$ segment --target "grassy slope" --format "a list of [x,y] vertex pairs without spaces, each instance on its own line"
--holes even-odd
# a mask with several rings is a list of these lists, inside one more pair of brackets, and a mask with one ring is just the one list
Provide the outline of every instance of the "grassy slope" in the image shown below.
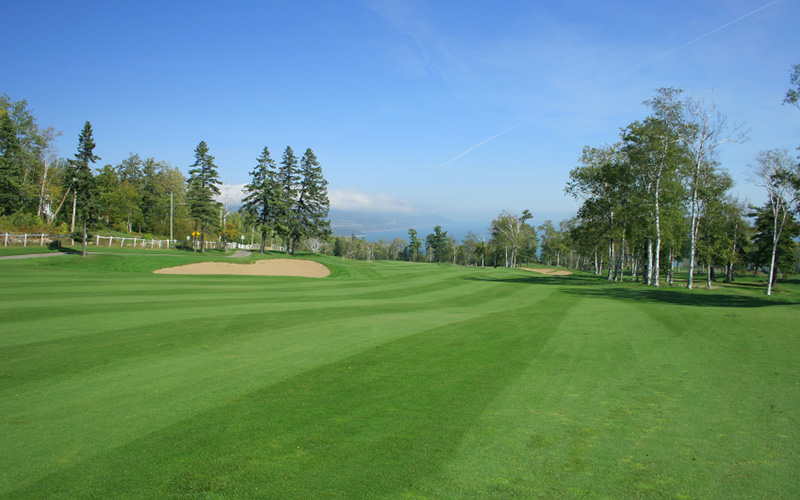
[[351,263],[321,258],[334,269],[329,279],[177,276],[152,275],[150,270],[206,258],[193,255],[112,255],[0,262],[0,498],[438,498],[790,498],[799,491],[800,387],[797,285],[786,285],[784,295],[768,299],[747,291],[661,290],[606,283],[592,277],[554,278],[517,271],[392,263]]

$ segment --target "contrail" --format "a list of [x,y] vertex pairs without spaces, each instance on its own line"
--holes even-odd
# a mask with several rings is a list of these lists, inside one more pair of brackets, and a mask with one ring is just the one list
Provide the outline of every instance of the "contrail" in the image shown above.
[[[636,68],[621,74],[613,80],[615,80],[649,65],[674,53],[703,39],[738,22],[747,18],[781,1],[782,0],[775,0],[717,28],[677,47],[664,53],[642,65]],[[523,125],[540,116],[541,114],[530,118],[500,133],[482,141],[473,146],[447,161],[434,168],[435,171],[457,160],[481,146]]]
[[435,171],[455,161],[481,146],[520,127],[525,124],[540,116],[542,114],[535,116],[531,117],[516,125],[502,132],[480,142],[447,161],[441,164],[434,168]]
[[657,57],[634,69],[624,73],[620,76],[623,76],[643,68],[676,52],[701,40],[736,23],[745,19],[781,1],[782,0],[775,0],[719,27],[716,28],[696,38],[662,54]]

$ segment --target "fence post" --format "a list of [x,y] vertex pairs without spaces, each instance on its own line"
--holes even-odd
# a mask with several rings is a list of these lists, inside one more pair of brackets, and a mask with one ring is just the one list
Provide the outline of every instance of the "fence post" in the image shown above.
[[23,245],[24,247],[27,246],[27,234],[26,232],[23,236]]
[[[98,234],[96,237],[96,246],[99,246],[100,239],[100,235]],[[74,245],[74,241],[73,239],[73,243]]]
[[43,246],[44,238],[44,233],[41,233],[40,236],[40,246]]
[[4,235],[4,246],[7,246],[8,238],[9,234],[6,232]]

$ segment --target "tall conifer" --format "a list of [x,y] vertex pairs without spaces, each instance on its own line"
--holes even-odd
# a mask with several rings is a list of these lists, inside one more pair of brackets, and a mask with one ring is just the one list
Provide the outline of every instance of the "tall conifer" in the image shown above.
[[213,196],[220,194],[219,186],[220,182],[217,167],[214,162],[215,158],[209,154],[209,148],[205,142],[201,141],[195,149],[195,162],[190,168],[187,183],[188,191],[187,195],[190,215],[195,221],[195,239],[199,226],[200,246],[201,252],[204,252],[204,241],[206,229],[216,218],[219,204],[213,201]]

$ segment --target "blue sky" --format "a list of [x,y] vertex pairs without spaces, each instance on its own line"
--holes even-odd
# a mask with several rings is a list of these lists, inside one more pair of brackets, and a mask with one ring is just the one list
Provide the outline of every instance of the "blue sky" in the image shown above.
[[694,97],[708,97],[713,90],[715,103],[731,122],[744,122],[751,131],[749,143],[723,145],[720,158],[737,182],[735,194],[759,204],[763,194],[747,182],[748,167],[758,150],[800,146],[800,109],[780,104],[789,86],[789,66],[800,63],[800,4],[797,0],[604,2],[440,1],[168,1],[150,2],[82,1],[2,2],[5,22],[0,34],[0,91],[15,100],[26,99],[40,123],[64,132],[58,143],[60,156],[73,156],[82,124],[92,122],[101,164],[117,164],[131,152],[167,161],[187,172],[197,143],[207,141],[225,184],[244,185],[262,148],[267,145],[277,161],[288,144],[299,154],[310,146],[321,161],[334,208],[437,213],[459,222],[489,220],[502,210],[532,210],[536,222],[573,214],[579,204],[562,193],[570,170],[575,167],[583,146],[616,142],[621,127],[648,114],[642,103],[659,87],[678,86]]

